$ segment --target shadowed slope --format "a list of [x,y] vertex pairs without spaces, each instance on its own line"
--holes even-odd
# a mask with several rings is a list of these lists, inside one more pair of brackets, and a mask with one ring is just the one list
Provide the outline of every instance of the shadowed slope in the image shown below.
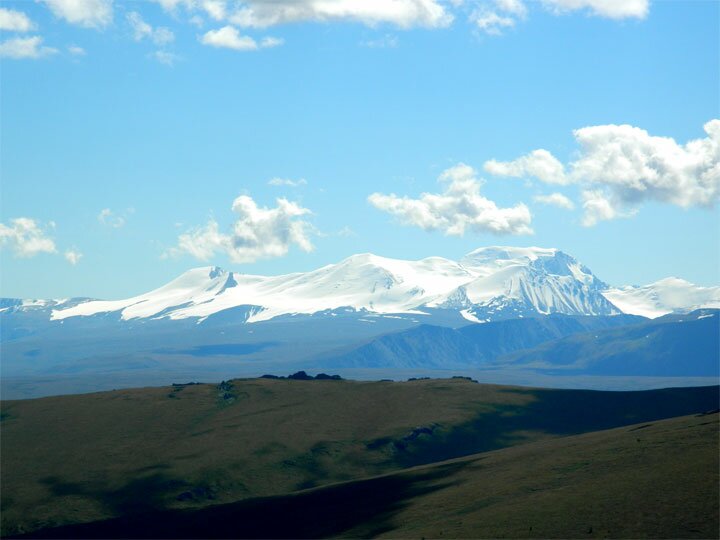
[[386,537],[397,538],[439,537],[460,538],[507,537],[567,538],[592,537],[712,538],[718,535],[718,414],[673,419],[529,444],[371,479],[330,486],[288,496],[250,500],[192,511],[149,512],[129,517],[39,531],[28,538],[253,538]]

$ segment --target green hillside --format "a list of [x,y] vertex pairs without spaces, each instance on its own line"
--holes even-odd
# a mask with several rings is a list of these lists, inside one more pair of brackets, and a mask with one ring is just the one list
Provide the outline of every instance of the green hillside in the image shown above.
[[2,535],[16,534],[48,527],[172,509],[192,509],[253,498],[285,494],[313,487],[374,476],[412,466],[561,436],[704,411],[718,406],[718,387],[688,388],[638,392],[605,392],[546,390],[476,384],[464,379],[394,382],[310,381],[255,379],[220,384],[185,385],[2,402],[0,464],[2,468]]
[[150,512],[135,516],[40,531],[29,537],[62,538],[318,538],[322,537],[459,538],[718,538],[718,414],[677,418],[534,443],[412,469],[378,477],[303,491],[292,495],[249,500],[199,509]]

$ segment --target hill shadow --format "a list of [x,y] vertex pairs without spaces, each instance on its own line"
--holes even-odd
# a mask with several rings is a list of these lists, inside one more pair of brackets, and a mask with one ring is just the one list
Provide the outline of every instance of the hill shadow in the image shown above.
[[393,529],[392,517],[414,498],[461,483],[456,474],[469,462],[454,462],[411,474],[386,476],[331,486],[285,496],[251,499],[199,509],[144,511],[106,520],[44,529],[11,538],[159,538],[318,538],[342,536],[344,532],[361,526],[361,537],[373,537]]
[[564,436],[614,428],[627,425],[704,412],[718,408],[720,401],[720,386],[676,388],[642,391],[612,392],[584,390],[555,390],[512,388],[500,391],[530,398],[525,404],[497,404],[485,410],[470,421],[453,427],[448,430],[439,429],[425,430],[431,433],[416,437],[407,436],[399,440],[385,438],[367,443],[368,450],[392,451],[390,460],[402,467],[415,466],[499,449],[525,442],[527,438],[526,432],[543,432],[552,436]]

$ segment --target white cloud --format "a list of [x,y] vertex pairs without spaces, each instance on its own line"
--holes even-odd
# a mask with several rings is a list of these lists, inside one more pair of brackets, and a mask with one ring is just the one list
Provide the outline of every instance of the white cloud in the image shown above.
[[580,147],[580,158],[571,164],[573,178],[577,181],[607,186],[618,200],[624,203],[633,204],[648,200],[665,202],[685,208],[696,206],[710,207],[720,199],[720,120],[715,119],[705,124],[706,138],[689,141],[683,145],[668,137],[652,136],[645,130],[628,125],[606,125],[586,127],[574,131],[574,136]]
[[463,236],[465,232],[503,234],[532,234],[530,210],[522,203],[510,208],[499,208],[496,203],[480,195],[480,183],[473,168],[464,164],[459,164],[442,173],[438,180],[447,186],[444,192],[439,194],[424,193],[417,199],[390,194],[372,193],[367,200],[374,206],[397,217],[402,224],[416,226],[428,231],[438,230],[449,236]]
[[119,228],[123,227],[126,223],[126,216],[117,214],[108,208],[103,208],[97,217],[98,221],[102,224],[114,228]]
[[436,28],[449,26],[454,18],[439,1],[435,0],[248,0],[240,4],[240,8],[229,16],[230,22],[242,27],[264,28],[280,24],[300,22],[317,22],[350,21],[373,26],[383,23],[391,24],[402,28],[423,27]]
[[307,185],[307,181],[303,178],[296,180],[275,177],[268,181],[268,185],[275,186],[279,186],[298,187]]
[[194,15],[189,18],[189,22],[199,28],[203,27],[205,23],[204,19],[200,16],[198,15]]
[[399,45],[399,40],[397,36],[391,34],[387,34],[383,36],[375,39],[363,41],[362,40],[361,45],[370,48],[395,48]]
[[646,17],[649,11],[649,0],[542,0],[542,3],[553,12],[560,14],[573,11],[582,10],[588,10],[593,15],[606,18],[614,19],[635,18],[642,19]]
[[173,13],[177,10],[178,6],[182,5],[189,9],[193,8],[195,5],[195,0],[155,0],[155,2],[161,5],[164,10],[168,12]]
[[58,52],[57,48],[42,46],[43,38],[39,36],[33,36],[25,38],[12,38],[0,43],[0,57],[16,59],[24,59],[28,58],[35,59],[51,55]]
[[539,195],[534,197],[534,201],[535,201],[541,204],[549,205],[570,210],[573,210],[575,206],[573,202],[569,198],[562,194],[557,192],[549,195]]
[[257,43],[251,36],[241,36],[236,28],[230,26],[226,26],[216,30],[211,30],[204,34],[201,39],[201,43],[214,47],[225,48],[229,48],[237,50],[256,50],[258,47]]
[[[628,18],[644,19],[649,11],[649,0],[541,0],[541,4],[546,10],[555,15],[559,15],[582,10],[587,11],[590,15],[617,20]],[[500,35],[506,29],[514,27],[517,22],[526,18],[528,11],[527,7],[523,0],[495,0],[482,2],[470,15],[470,20],[482,31],[491,35]]]
[[260,43],[260,48],[270,48],[280,46],[284,44],[284,39],[280,38],[272,37],[264,37]]
[[144,21],[139,13],[134,11],[128,13],[126,17],[128,22],[132,28],[135,41],[140,41],[146,38],[152,40],[155,44],[160,46],[165,45],[174,41],[174,34],[168,27],[159,27],[153,28],[151,25]]
[[64,255],[65,259],[73,266],[77,264],[83,256],[81,252],[75,248],[65,250]]
[[518,17],[523,18],[527,15],[527,8],[522,0],[495,0],[495,3],[498,9]]
[[617,204],[611,201],[610,197],[605,192],[599,190],[587,190],[582,192],[584,214],[582,221],[583,226],[590,227],[595,225],[601,221],[611,220],[624,217],[629,217],[635,213],[631,211],[625,212],[620,211]]
[[21,217],[10,220],[10,225],[0,224],[0,247],[8,247],[14,252],[16,256],[24,258],[31,257],[41,253],[56,253],[57,249],[53,240],[49,238],[46,230],[35,220],[30,218]]
[[478,28],[489,35],[501,35],[504,29],[510,28],[515,26],[516,20],[514,17],[502,15],[490,10],[478,10],[472,14],[471,21],[475,23]]
[[495,176],[516,177],[533,176],[547,183],[554,184],[566,184],[570,181],[565,174],[564,167],[561,162],[554,157],[551,153],[544,149],[540,149],[532,152],[515,160],[507,162],[502,162],[494,160],[490,160],[484,163],[484,167],[485,171]]
[[[585,127],[572,132],[579,147],[578,158],[565,167],[548,152],[539,150],[511,162],[488,161],[484,168],[493,174],[508,176],[532,175],[548,183],[577,183],[586,186],[583,206],[586,212],[585,225],[593,225],[600,221],[633,215],[638,205],[646,201],[656,201],[672,204],[683,208],[696,207],[713,207],[720,199],[720,120],[714,119],[704,125],[706,137],[679,144],[673,138],[650,135],[646,130],[628,125],[602,125]],[[552,166],[539,166],[530,159],[542,151],[544,156],[539,163]]]
[[283,39],[272,37],[265,37],[259,43],[253,38],[249,36],[241,35],[237,29],[229,25],[219,29],[206,32],[200,39],[201,43],[211,46],[221,48],[228,48],[236,50],[257,50],[261,48],[270,48],[279,46],[285,43]]
[[290,247],[294,245],[306,252],[313,251],[313,246],[309,237],[312,226],[302,216],[309,215],[311,211],[283,198],[276,199],[276,208],[259,207],[250,196],[243,195],[236,198],[231,208],[238,217],[228,234],[221,232],[218,224],[213,218],[204,226],[180,235],[177,246],[167,251],[165,255],[174,256],[188,254],[200,260],[208,260],[218,253],[226,253],[234,263],[250,263],[260,259],[279,257],[287,254]]
[[36,25],[32,22],[26,14],[20,11],[12,10],[13,9],[0,8],[0,30],[19,32],[27,32],[35,29]]
[[71,45],[67,47],[67,49],[70,54],[74,56],[82,56],[86,55],[86,51],[83,48],[76,45]]
[[357,233],[348,226],[346,225],[336,232],[336,236],[343,237],[357,237],[358,235]]
[[180,58],[179,56],[173,53],[166,51],[162,50],[158,50],[149,54],[148,57],[153,59],[161,63],[169,66],[173,66]]
[[227,2],[224,0],[203,0],[202,5],[203,10],[213,19],[217,21],[223,21],[227,16]]
[[470,16],[470,20],[483,32],[490,35],[501,35],[505,29],[513,28],[518,21],[526,18],[527,12],[527,8],[522,0],[495,0],[491,3],[487,2],[474,9]]
[[113,16],[113,0],[40,0],[47,5],[54,15],[72,24],[90,28],[103,28],[112,22]]
[[218,223],[211,219],[205,227],[200,227],[178,236],[178,246],[168,250],[164,255],[177,256],[184,254],[188,254],[200,260],[204,261],[210,259],[217,252],[229,251],[229,236],[220,232]]

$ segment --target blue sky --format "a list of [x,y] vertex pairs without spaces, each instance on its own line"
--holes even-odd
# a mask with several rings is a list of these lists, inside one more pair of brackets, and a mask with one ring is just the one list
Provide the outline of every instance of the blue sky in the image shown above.
[[149,2],[43,0],[0,3],[0,54],[1,296],[123,298],[161,285],[189,268],[212,264],[244,272],[270,274],[309,270],[359,252],[411,259],[437,255],[455,259],[482,245],[554,246],[574,255],[610,284],[645,284],[673,274],[704,286],[720,282],[719,148],[720,57],[718,52],[720,4],[713,2],[576,0],[459,2],[408,0],[360,3],[349,0],[298,0],[294,2],[173,0]]

